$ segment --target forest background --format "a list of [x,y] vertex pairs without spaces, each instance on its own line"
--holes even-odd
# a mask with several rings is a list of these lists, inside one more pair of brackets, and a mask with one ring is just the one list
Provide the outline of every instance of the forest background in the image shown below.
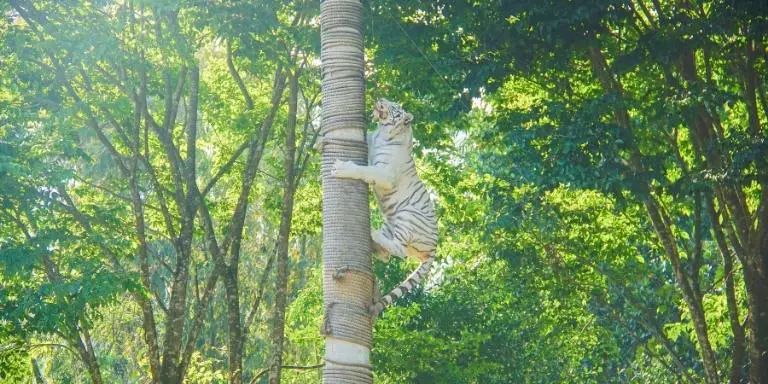
[[[382,96],[402,103],[414,116],[414,152],[420,174],[434,194],[440,217],[439,261],[425,286],[386,311],[376,323],[372,359],[377,383],[673,383],[768,382],[768,38],[768,3],[759,2],[629,0],[461,1],[364,0],[367,104]],[[315,1],[11,0],[0,7],[0,383],[263,383],[279,369],[284,383],[319,382],[322,361],[321,196],[316,141],[320,112],[319,7]],[[396,261],[374,267],[383,288],[393,287],[415,264]]]

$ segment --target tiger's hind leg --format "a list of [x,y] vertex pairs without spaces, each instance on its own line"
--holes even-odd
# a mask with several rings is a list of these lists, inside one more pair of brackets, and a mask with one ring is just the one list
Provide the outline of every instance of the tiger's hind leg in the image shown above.
[[378,259],[388,264],[391,255],[403,258],[406,256],[407,250],[400,244],[396,240],[392,240],[389,236],[391,236],[391,231],[386,223],[382,228],[372,231],[371,236],[374,244],[375,254]]
[[432,256],[434,256],[436,247],[436,243],[430,239],[423,238],[419,240],[414,240],[410,241],[407,247],[407,256],[412,257],[423,262],[423,261]]
[[391,252],[386,248],[382,245],[385,241],[383,231],[383,227],[382,229],[372,230],[371,236],[373,244],[374,252],[374,256],[381,261],[387,264],[390,260]]
[[372,232],[372,236],[374,252],[374,256],[379,260],[384,263],[389,263],[391,254],[382,246],[381,246],[377,240],[377,234],[378,230]]

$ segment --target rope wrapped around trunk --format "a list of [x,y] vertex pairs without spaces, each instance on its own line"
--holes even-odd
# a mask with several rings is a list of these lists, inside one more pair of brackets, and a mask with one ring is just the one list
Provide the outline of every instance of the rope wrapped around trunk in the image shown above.
[[[323,216],[324,233],[332,233],[341,234],[344,238],[344,244],[328,241],[324,242],[324,296],[330,300],[325,303],[325,320],[323,326],[323,333],[334,337],[370,347],[372,347],[372,338],[369,330],[372,325],[372,316],[368,310],[370,298],[374,285],[371,260],[370,227],[359,223],[369,223],[369,210],[365,201],[366,210],[344,210],[344,212],[326,211]],[[361,165],[367,165],[367,144],[363,141],[342,139],[326,138],[324,144],[322,167],[324,199],[346,202],[353,196],[362,194],[367,197],[368,186],[361,181],[338,179],[330,175],[335,160],[352,161]],[[349,258],[349,255],[366,255],[362,257]],[[367,241],[349,241],[356,239],[367,239]]]
[[364,104],[363,100],[348,100],[349,95],[363,95],[364,85],[363,79],[364,65],[362,58],[363,42],[361,31],[362,21],[362,6],[359,0],[326,0],[321,2],[321,55],[322,67],[321,74],[322,104],[323,110],[321,124],[324,133],[328,138],[328,133],[342,129],[357,129],[364,135],[365,129],[364,119],[359,118],[365,115]]
[[372,373],[370,367],[354,367],[350,366],[336,367],[333,366],[327,367],[331,362],[327,362],[326,367],[324,370],[324,380],[330,380],[334,383],[346,384],[347,383],[353,384],[366,383],[372,383]]
[[365,139],[364,71],[362,25],[362,6],[360,0],[322,0],[321,5],[321,69],[323,153],[321,167],[323,187],[323,288],[325,315],[322,329],[327,341],[334,339],[334,343],[347,342],[356,345],[361,356],[329,355],[326,348],[326,364],[323,371],[323,383],[373,383],[372,372],[368,362],[372,339],[372,317],[368,309],[373,300],[374,278],[372,272],[370,226],[370,212],[368,204],[368,186],[362,181],[336,178],[330,175],[336,160],[351,161],[360,165],[367,165],[367,145]]

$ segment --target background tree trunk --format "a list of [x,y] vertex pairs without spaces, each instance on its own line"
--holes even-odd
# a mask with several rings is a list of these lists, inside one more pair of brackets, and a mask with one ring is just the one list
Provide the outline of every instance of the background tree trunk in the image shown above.
[[286,310],[287,304],[287,292],[289,276],[289,250],[291,226],[293,213],[295,182],[294,172],[295,167],[296,137],[295,133],[297,118],[297,108],[299,87],[298,82],[299,71],[295,70],[289,81],[289,109],[286,127],[286,134],[284,164],[285,169],[283,202],[277,248],[277,281],[275,295],[274,321],[272,331],[272,341],[273,345],[272,358],[268,383],[273,384],[279,384],[281,375]]
[[345,160],[367,165],[367,147],[365,142],[363,65],[362,6],[359,0],[326,0],[321,3],[322,116],[322,129],[325,142],[322,159],[323,205],[323,269],[324,319],[322,331],[325,336],[325,365],[323,375],[323,383],[373,383],[369,357],[372,344],[372,318],[367,309],[373,299],[373,278],[371,264],[370,226],[367,185],[361,181],[337,179],[330,175],[335,160]]
[[32,358],[31,361],[32,368],[34,376],[34,384],[46,384],[46,382],[38,364],[37,360],[34,358]]
[[[643,191],[640,193],[653,228],[671,264],[678,285],[690,312],[702,358],[707,383],[714,384],[719,383],[719,376],[716,357],[710,342],[702,299],[696,279],[697,270],[688,275],[681,259],[675,237],[672,230],[672,221],[663,206],[661,200],[655,197],[652,192],[647,180],[641,180]],[[600,82],[606,95],[614,95],[620,99],[624,98],[624,90],[619,78],[609,65],[598,44],[594,43],[587,51],[593,71]],[[643,155],[635,144],[633,129],[629,112],[625,107],[617,106],[614,110],[614,117],[618,125],[624,129],[626,144],[631,150],[629,161],[630,167],[635,174],[632,178],[644,178],[647,171],[643,164]]]

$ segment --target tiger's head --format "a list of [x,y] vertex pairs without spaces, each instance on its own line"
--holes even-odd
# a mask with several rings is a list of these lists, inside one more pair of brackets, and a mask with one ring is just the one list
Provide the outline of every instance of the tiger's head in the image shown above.
[[377,122],[382,127],[386,127],[389,138],[393,138],[399,135],[404,134],[412,135],[411,124],[413,119],[413,115],[407,112],[397,103],[392,102],[382,98],[378,100],[375,104],[372,115],[372,119]]

